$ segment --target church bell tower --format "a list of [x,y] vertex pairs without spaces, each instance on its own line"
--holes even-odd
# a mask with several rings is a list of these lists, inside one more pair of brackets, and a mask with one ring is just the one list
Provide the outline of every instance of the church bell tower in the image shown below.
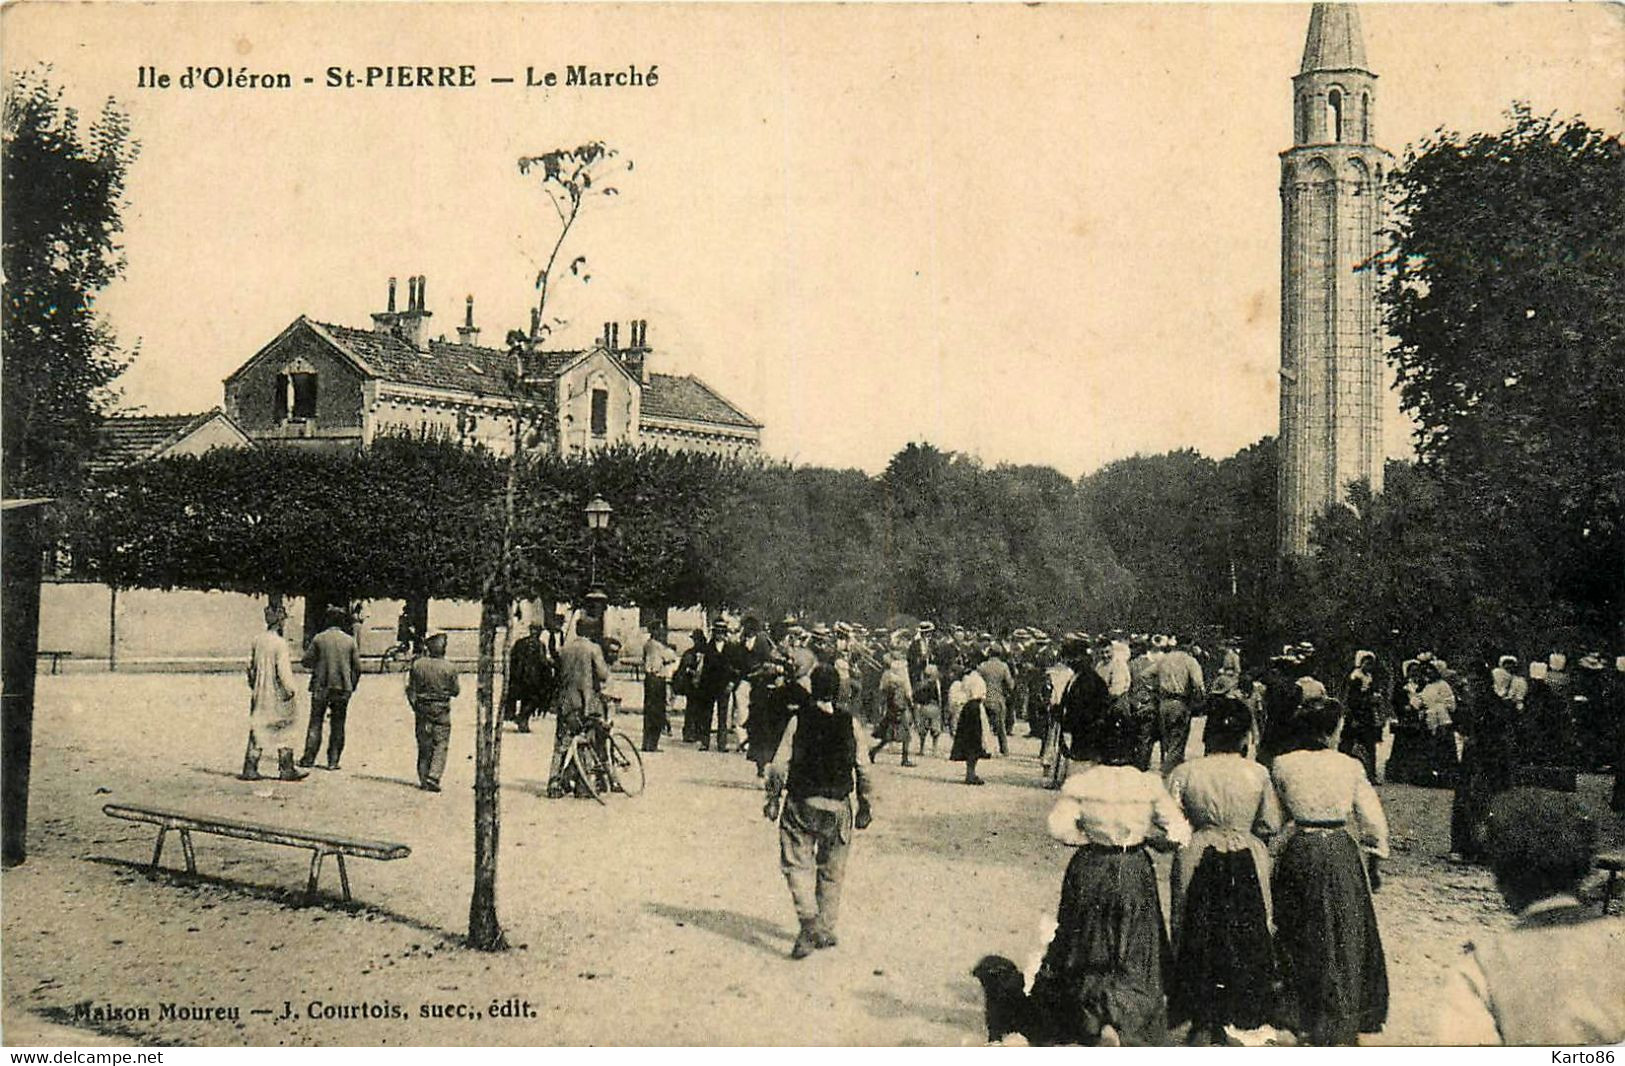
[[1383,472],[1382,414],[1385,379],[1375,263],[1384,222],[1382,187],[1392,156],[1375,145],[1376,76],[1368,69],[1356,5],[1315,3],[1312,9],[1301,69],[1293,79],[1293,146],[1281,153],[1282,261],[1278,546],[1283,555],[1306,554],[1311,520],[1332,502],[1345,498],[1349,483],[1363,479],[1380,492]]

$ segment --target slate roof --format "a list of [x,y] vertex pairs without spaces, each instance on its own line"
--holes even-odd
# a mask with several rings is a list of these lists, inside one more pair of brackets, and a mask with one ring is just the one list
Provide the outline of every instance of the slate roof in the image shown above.
[[1367,70],[1359,15],[1353,3],[1315,3],[1312,9],[1300,73],[1337,70]]
[[508,394],[506,367],[508,355],[500,349],[431,340],[426,352],[417,349],[396,334],[312,321],[312,325],[354,356],[376,376],[392,382],[465,392],[483,396]]
[[107,418],[101,426],[98,451],[91,459],[88,466],[95,473],[143,461],[153,457],[206,422],[222,414],[218,407],[199,414],[142,416],[132,415],[117,415]]
[[642,391],[641,412],[644,418],[664,418],[706,422],[744,428],[758,429],[762,426],[695,376],[682,376],[651,374]]
[[[502,349],[433,340],[423,352],[395,334],[307,320],[381,379],[392,382],[471,393],[480,396],[510,396],[507,380],[508,353]],[[642,390],[642,414],[647,417],[695,421],[758,430],[761,425],[696,377],[652,374]],[[583,353],[583,349],[540,352],[527,360],[526,375],[530,378],[550,378]]]

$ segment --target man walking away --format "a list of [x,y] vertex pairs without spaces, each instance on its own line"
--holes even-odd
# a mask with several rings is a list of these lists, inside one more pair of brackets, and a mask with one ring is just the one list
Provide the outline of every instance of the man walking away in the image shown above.
[[1162,753],[1161,771],[1165,776],[1184,761],[1193,711],[1198,708],[1205,694],[1205,684],[1201,667],[1194,656],[1177,644],[1177,639],[1170,636],[1167,642],[1167,649],[1156,666],[1158,694],[1157,720]]
[[1008,665],[1004,660],[1001,648],[995,643],[989,642],[983,650],[981,664],[976,668],[987,684],[986,711],[997,737],[999,755],[1008,755],[1008,712],[1015,685],[1013,676]]
[[291,660],[283,633],[286,612],[280,605],[265,607],[266,628],[253,642],[247,676],[251,693],[249,737],[241,775],[242,780],[260,780],[259,763],[262,750],[277,751],[280,780],[300,781],[309,776],[295,768],[293,749],[298,730],[295,682]]
[[560,653],[559,680],[555,697],[557,723],[547,789],[547,798],[560,798],[563,794],[562,772],[571,739],[585,726],[587,716],[598,712],[602,687],[610,678],[609,668],[598,640],[600,622],[583,617],[577,624],[575,635],[566,642]]
[[[780,826],[780,862],[801,927],[790,954],[795,960],[837,944],[835,929],[852,830],[867,828],[871,820],[871,783],[857,755],[862,742],[857,721],[851,714],[835,707],[839,679],[832,665],[822,664],[814,669],[809,691],[801,689],[802,682],[791,683],[792,715],[766,778],[767,801],[762,813]],[[856,814],[851,800],[856,791]],[[781,806],[781,792],[788,793]]]
[[348,612],[344,608],[333,607],[328,610],[326,627],[312,639],[304,654],[303,663],[310,672],[311,709],[304,750],[299,766],[314,767],[321,746],[324,716],[329,719],[326,769],[338,771],[345,742],[345,727],[348,703],[359,682],[361,668],[357,641],[345,628],[349,621]]
[[446,764],[451,726],[451,700],[459,694],[459,682],[456,670],[446,657],[447,638],[445,633],[435,633],[426,640],[426,654],[414,661],[409,671],[406,690],[407,700],[414,713],[419,787],[427,792],[441,792],[440,780]]
[[663,623],[657,621],[651,624],[649,635],[642,649],[643,691],[643,727],[642,750],[646,752],[658,751],[659,740],[667,727],[667,679],[677,660],[676,652],[664,643],[666,629]]

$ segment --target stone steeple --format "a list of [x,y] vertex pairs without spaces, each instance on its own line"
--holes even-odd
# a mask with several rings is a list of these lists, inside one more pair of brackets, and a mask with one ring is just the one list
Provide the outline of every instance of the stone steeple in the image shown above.
[[1374,261],[1384,221],[1382,187],[1392,157],[1374,143],[1376,75],[1368,71],[1358,14],[1353,4],[1314,4],[1300,71],[1293,79],[1293,146],[1281,153],[1282,259],[1280,439],[1278,545],[1283,555],[1305,554],[1312,518],[1333,502],[1345,498],[1349,484],[1363,479],[1380,492],[1382,477],[1382,415],[1385,377]]
[[1313,6],[1300,73],[1310,73],[1316,71],[1367,70],[1363,40],[1357,8],[1352,4],[1338,4],[1318,3]]

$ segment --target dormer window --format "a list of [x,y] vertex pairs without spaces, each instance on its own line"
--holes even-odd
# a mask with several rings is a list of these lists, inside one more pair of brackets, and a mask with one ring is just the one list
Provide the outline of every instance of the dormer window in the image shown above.
[[291,369],[277,375],[275,389],[274,419],[279,422],[291,420],[315,420],[317,410],[317,375],[311,371]]

